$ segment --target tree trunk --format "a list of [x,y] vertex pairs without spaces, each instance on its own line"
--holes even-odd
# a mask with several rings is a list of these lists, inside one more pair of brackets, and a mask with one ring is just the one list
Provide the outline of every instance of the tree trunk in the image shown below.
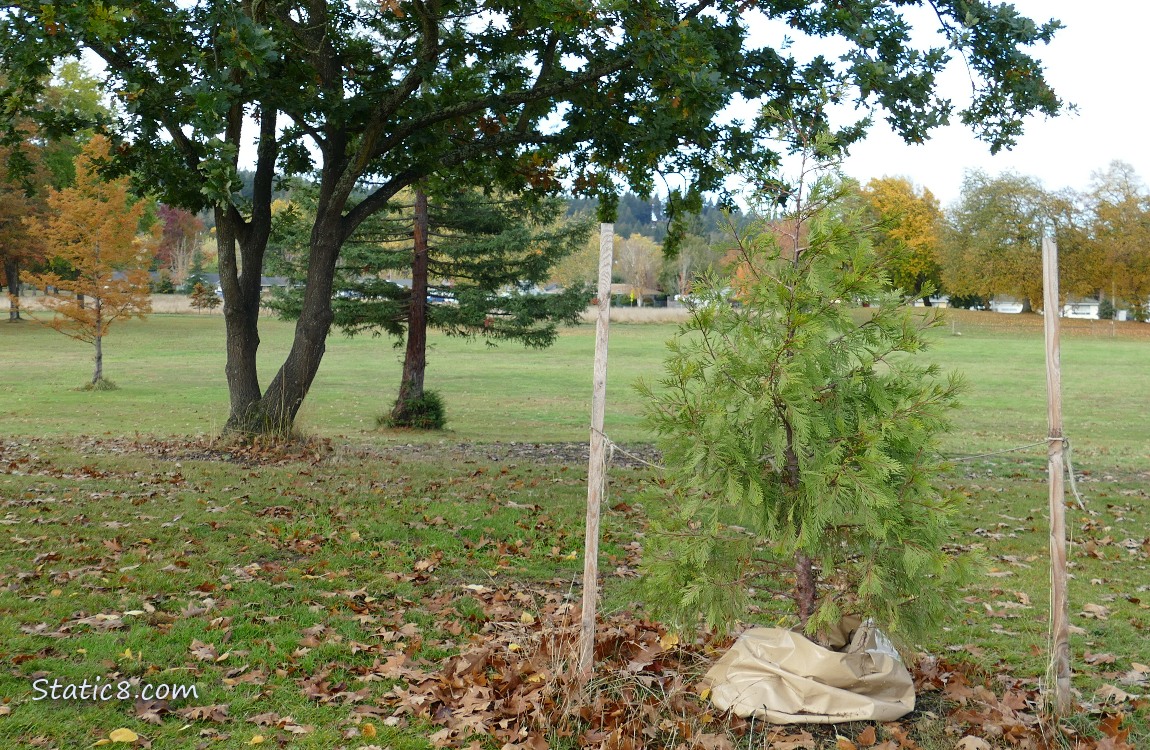
[[[271,228],[271,209],[277,152],[275,108],[261,103],[259,114],[260,135],[257,147],[257,162],[254,180],[251,217],[247,222],[233,206],[216,207],[217,242],[221,286],[223,290],[226,337],[226,375],[229,387],[230,411],[224,433],[256,433],[265,431],[266,421],[261,415],[262,392],[259,383],[256,358],[259,346],[258,320],[261,298],[261,278],[264,257]],[[228,137],[230,142],[239,143],[243,119],[243,107],[235,106],[229,116]]]
[[814,612],[817,593],[812,559],[800,551],[796,556],[796,589],[795,596],[800,622],[804,628]]
[[[817,589],[812,559],[800,550],[795,557],[796,584],[794,594],[794,598],[801,625],[804,629],[814,612],[817,599]],[[793,446],[794,435],[790,423],[784,419],[787,443],[785,451],[786,469],[784,480],[787,487],[792,493],[797,493],[800,486],[800,469],[797,455]]]
[[96,296],[94,299],[95,323],[95,332],[94,341],[95,355],[94,359],[95,363],[93,379],[91,384],[96,385],[103,379],[102,368],[102,298]]
[[255,253],[252,248],[243,248],[244,267],[257,269],[255,274],[240,274],[237,260],[238,228],[237,216],[232,216],[227,208],[216,208],[217,240],[221,285],[224,290],[224,312],[226,337],[226,357],[225,372],[229,389],[230,411],[224,432],[249,432],[248,413],[263,395],[259,385],[256,360],[260,340],[258,332],[259,294],[259,270],[262,264],[253,263]]
[[17,260],[13,259],[6,259],[4,264],[6,277],[6,284],[8,288],[8,295],[10,303],[9,316],[9,322],[21,322],[20,298],[21,286],[19,275],[19,264]]
[[426,365],[428,265],[428,210],[426,193],[421,189],[415,191],[415,204],[413,228],[413,242],[412,283],[409,310],[406,352],[398,397],[392,412],[392,420],[403,423],[408,403],[423,396]]

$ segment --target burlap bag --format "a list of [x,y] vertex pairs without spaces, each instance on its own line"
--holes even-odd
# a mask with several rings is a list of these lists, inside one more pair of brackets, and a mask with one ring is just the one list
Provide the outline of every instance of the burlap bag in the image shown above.
[[807,723],[836,723],[854,721],[892,721],[914,710],[915,698],[912,678],[889,640],[872,625],[861,625],[855,620],[843,622],[831,639],[832,650],[821,646],[798,633],[780,628],[756,628],[746,631],[707,673],[703,685],[710,688],[713,705],[743,717],[754,717],[778,724]]

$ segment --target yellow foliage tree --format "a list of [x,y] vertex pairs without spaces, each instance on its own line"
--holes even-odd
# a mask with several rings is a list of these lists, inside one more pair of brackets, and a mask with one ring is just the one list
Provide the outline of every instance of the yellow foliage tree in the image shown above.
[[938,257],[941,241],[942,213],[937,200],[927,188],[918,189],[911,181],[901,177],[884,177],[871,180],[861,192],[865,205],[878,226],[874,241],[875,250],[884,263],[894,286],[919,297],[928,284],[937,289],[940,281],[940,266]]
[[1100,255],[1099,286],[1116,298],[1129,304],[1136,319],[1147,320],[1150,297],[1150,197],[1129,164],[1114,162],[1105,171],[1095,174],[1092,196],[1094,218],[1093,233]]
[[29,282],[47,291],[43,304],[57,314],[45,323],[62,334],[95,346],[95,363],[92,387],[109,387],[103,376],[102,341],[113,322],[122,319],[143,316],[150,311],[149,276],[146,270],[153,254],[148,244],[137,240],[137,229],[144,205],[131,199],[126,178],[108,181],[99,174],[99,166],[109,156],[109,142],[97,135],[76,158],[76,181],[73,187],[51,192],[48,198],[49,218],[33,222],[34,231],[42,236],[48,247],[48,253],[72,269],[74,278],[66,278],[57,273],[47,273],[31,276]]

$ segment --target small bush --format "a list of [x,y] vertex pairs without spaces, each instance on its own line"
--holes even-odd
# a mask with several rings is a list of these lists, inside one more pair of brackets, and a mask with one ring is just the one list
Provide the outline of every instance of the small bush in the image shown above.
[[1109,299],[1103,299],[1100,301],[1098,313],[1100,319],[1105,320],[1110,320],[1115,318],[1116,312],[1114,305]]
[[965,309],[984,310],[988,308],[988,302],[984,297],[977,295],[958,295],[952,294],[949,298],[948,306],[952,308]]
[[190,303],[192,307],[198,310],[206,309],[210,311],[221,305],[221,301],[214,291],[207,288],[201,283],[196,283],[190,294]]
[[425,391],[420,397],[408,399],[399,404],[393,412],[379,419],[380,425],[392,428],[409,428],[427,430],[441,430],[445,428],[446,422],[446,413],[443,400],[437,392],[431,391]]

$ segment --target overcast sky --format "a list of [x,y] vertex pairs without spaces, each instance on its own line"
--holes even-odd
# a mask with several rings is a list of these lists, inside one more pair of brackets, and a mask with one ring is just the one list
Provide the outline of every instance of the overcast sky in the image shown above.
[[[1064,24],[1050,45],[1036,48],[1036,55],[1044,62],[1048,81],[1063,100],[1077,105],[1079,112],[1052,119],[1032,118],[1014,150],[991,157],[988,147],[959,124],[940,130],[925,145],[907,146],[882,122],[877,121],[866,141],[856,145],[844,165],[844,172],[863,181],[886,175],[901,175],[929,188],[946,205],[958,197],[964,170],[977,167],[993,174],[1011,169],[1041,179],[1047,188],[1087,188],[1093,171],[1102,169],[1114,159],[1131,163],[1143,180],[1150,179],[1150,145],[1145,132],[1150,122],[1150,104],[1147,99],[1150,5],[1146,0],[1015,0],[1019,12],[1039,22],[1055,17]],[[953,65],[943,83],[942,94],[960,104],[969,99],[970,83],[962,64]]]

